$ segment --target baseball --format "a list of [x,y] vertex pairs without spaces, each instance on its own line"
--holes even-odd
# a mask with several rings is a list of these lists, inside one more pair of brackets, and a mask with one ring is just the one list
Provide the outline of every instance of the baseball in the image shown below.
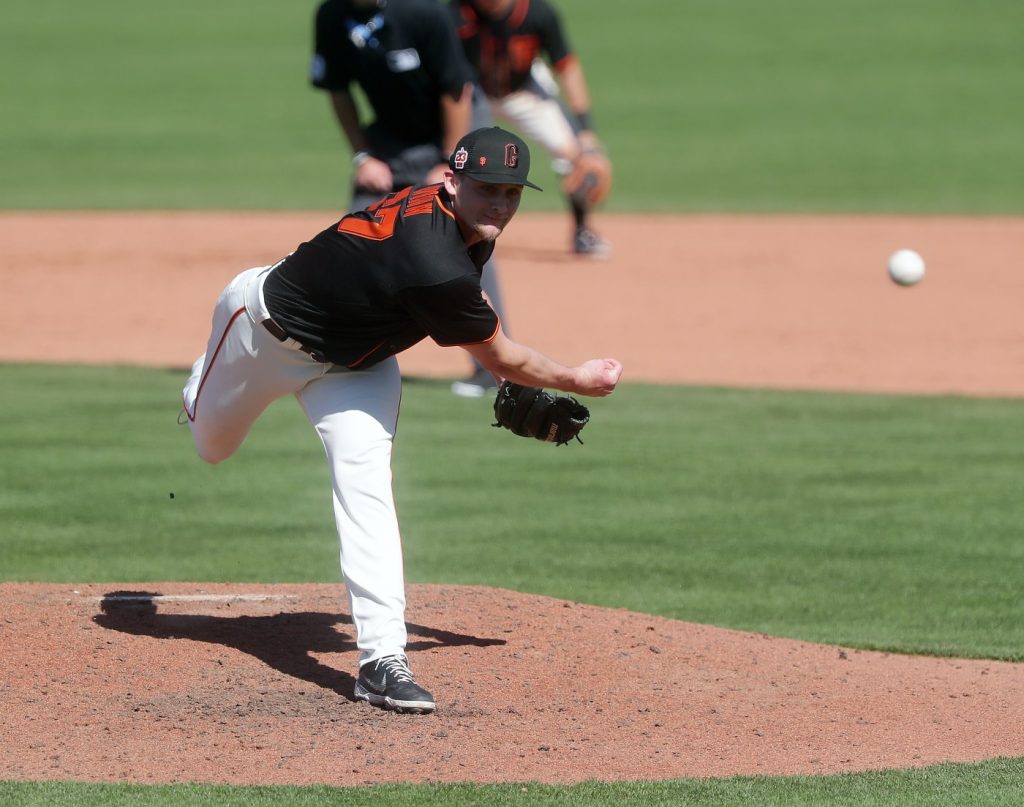
[[888,262],[888,272],[891,279],[896,283],[902,286],[910,286],[919,282],[925,274],[925,264],[923,259],[916,251],[909,249],[900,249],[891,255]]

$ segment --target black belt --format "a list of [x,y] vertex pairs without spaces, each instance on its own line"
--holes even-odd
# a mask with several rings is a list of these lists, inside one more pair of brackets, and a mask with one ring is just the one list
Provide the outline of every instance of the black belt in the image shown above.
[[[290,338],[285,332],[276,322],[271,319],[266,319],[262,323],[265,329],[279,341],[283,342]],[[296,344],[297,349],[308,355],[315,361],[322,363],[328,363],[329,360],[320,352],[300,344]]]

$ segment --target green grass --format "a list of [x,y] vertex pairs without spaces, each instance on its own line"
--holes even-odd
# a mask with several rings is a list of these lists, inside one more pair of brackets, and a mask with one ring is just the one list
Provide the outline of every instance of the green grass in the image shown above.
[[[856,647],[1021,661],[1024,644],[1021,471],[1024,401],[865,396],[628,385],[594,404],[585,444],[556,449],[491,428],[489,401],[453,399],[444,381],[407,379],[394,475],[410,582],[486,584],[705,623]],[[221,581],[338,581],[336,539],[321,448],[293,400],[272,405],[236,456],[220,466],[205,466],[194,454],[187,428],[174,423],[184,371],[113,367],[0,365],[0,525],[0,579],[70,582]],[[739,778],[545,787],[534,783],[334,789],[185,785],[164,787],[0,782],[0,804],[565,804],[1008,805],[1021,803],[1024,759],[841,776]]]
[[[407,381],[394,465],[409,581],[492,585],[705,623],[850,646],[919,653],[1024,660],[1024,548],[1019,540],[1024,507],[1019,491],[1024,401],[868,396],[627,385],[609,399],[595,401],[585,446],[549,447],[491,428],[490,402],[452,398],[444,381]],[[332,581],[340,579],[328,480],[321,446],[293,400],[273,405],[236,456],[218,467],[197,460],[187,428],[174,423],[183,371],[8,365],[1,368],[0,438],[5,446],[0,511],[5,530],[0,552],[3,579],[74,582],[167,580]]]
[[[639,0],[559,0],[571,39],[589,72],[596,121],[617,166],[611,211],[811,211],[1021,213],[1024,152],[1019,146],[1024,123],[1024,74],[1024,5],[1016,0],[898,0],[783,0],[767,4],[758,0]],[[315,0],[296,3],[182,0],[163,6],[129,4],[118,0],[7,1],[0,40],[0,209],[99,208],[337,209],[347,202],[348,154],[323,94],[309,87],[306,77]],[[531,210],[562,208],[557,192],[530,197]],[[538,183],[553,190],[557,183],[544,157],[535,160]]]
[[115,804],[124,807],[190,804],[241,807],[328,805],[399,807],[407,805],[450,807],[501,805],[581,807],[684,807],[688,805],[723,805],[811,807],[828,804],[855,807],[933,807],[940,804],[970,804],[979,807],[1019,807],[1024,796],[1024,760],[998,759],[975,765],[941,765],[923,769],[809,777],[735,777],[726,779],[625,783],[584,783],[564,788],[523,782],[498,785],[457,784],[412,786],[384,785],[367,788],[294,787],[158,786],[61,783],[0,783],[0,802],[11,807],[46,804],[50,807],[77,807],[84,804]]
[[[1024,644],[1019,485],[1023,403],[628,386],[596,406],[586,445],[554,450],[490,430],[486,403],[453,400],[441,382],[408,383],[395,467],[410,581],[490,584],[718,625],[868,648],[1021,660]],[[1023,213],[1024,49],[1024,6],[1015,0],[868,0],[854,4],[830,0],[640,0],[558,0],[589,75],[597,124],[617,167],[611,211]],[[305,81],[314,0],[131,5],[113,0],[8,1],[0,35],[0,209],[339,209],[348,200],[348,151],[322,96]],[[89,582],[164,580],[337,581],[336,541],[320,447],[292,402],[275,404],[236,458],[213,469],[195,459],[186,429],[173,424],[183,372],[112,368],[0,366],[0,579]],[[0,782],[0,804],[471,804],[1018,805],[1024,802],[1024,760],[853,775],[611,784],[320,788],[165,787]],[[551,190],[557,185],[546,159],[535,157],[535,180]],[[531,196],[531,210],[560,210],[558,193]]]

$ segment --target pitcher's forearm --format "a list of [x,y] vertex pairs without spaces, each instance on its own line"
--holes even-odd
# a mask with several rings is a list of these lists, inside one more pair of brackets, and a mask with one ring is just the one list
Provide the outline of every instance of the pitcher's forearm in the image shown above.
[[477,360],[496,377],[524,385],[548,387],[568,392],[577,392],[577,369],[564,366],[550,359],[532,348],[504,339],[500,349],[492,350],[468,348]]

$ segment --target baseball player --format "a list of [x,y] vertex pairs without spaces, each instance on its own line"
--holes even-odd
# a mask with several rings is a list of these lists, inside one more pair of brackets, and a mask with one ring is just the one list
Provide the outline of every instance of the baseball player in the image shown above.
[[594,397],[612,393],[623,369],[615,359],[593,359],[573,367],[564,366],[505,336],[498,317],[482,296],[480,274],[497,238],[517,211],[524,185],[531,187],[527,144],[510,132],[494,127],[471,131],[456,144],[441,184],[410,187],[389,194],[360,212],[349,213],[275,264],[243,271],[228,284],[216,302],[206,354],[197,358],[183,392],[184,409],[199,456],[208,463],[220,463],[236,451],[261,413],[277,398],[294,394],[324,446],[331,475],[341,561],[360,655],[355,697],[382,708],[421,713],[434,711],[435,699],[413,676],[405,652],[407,639],[402,548],[392,491],[391,458],[401,395],[401,380],[396,354],[429,336],[441,346],[462,346],[495,376]]
[[[472,75],[447,14],[434,0],[325,0],[316,11],[314,52],[309,75],[313,86],[328,92],[338,124],[352,148],[354,173],[351,210],[361,210],[384,194],[421,182],[440,182],[455,144],[470,128]],[[362,89],[374,118],[364,126],[351,90],[353,83]]]
[[[610,253],[610,245],[594,233],[589,224],[590,209],[606,197],[611,181],[611,166],[594,131],[587,84],[581,64],[569,46],[558,12],[547,0],[450,0],[450,7],[466,54],[477,73],[477,80],[488,101],[494,118],[506,122],[537,141],[554,157],[555,170],[564,177],[563,186],[574,220],[572,248],[575,254],[603,258]],[[557,83],[541,56],[549,61],[559,79]],[[559,102],[559,82],[569,108]]]
[[[472,121],[472,69],[467,62],[446,8],[433,0],[327,0],[319,6],[315,16],[314,48],[309,77],[314,87],[327,91],[336,119],[353,152],[353,187],[349,211],[361,210],[385,194],[419,183],[440,183],[456,141],[470,129],[491,123],[489,117]],[[476,398],[496,389],[496,380],[475,362],[468,378],[452,384],[453,393]],[[489,260],[484,269],[482,284],[492,306],[507,324],[495,260]],[[372,118],[367,124],[361,118],[351,89],[356,84],[368,101]]]

